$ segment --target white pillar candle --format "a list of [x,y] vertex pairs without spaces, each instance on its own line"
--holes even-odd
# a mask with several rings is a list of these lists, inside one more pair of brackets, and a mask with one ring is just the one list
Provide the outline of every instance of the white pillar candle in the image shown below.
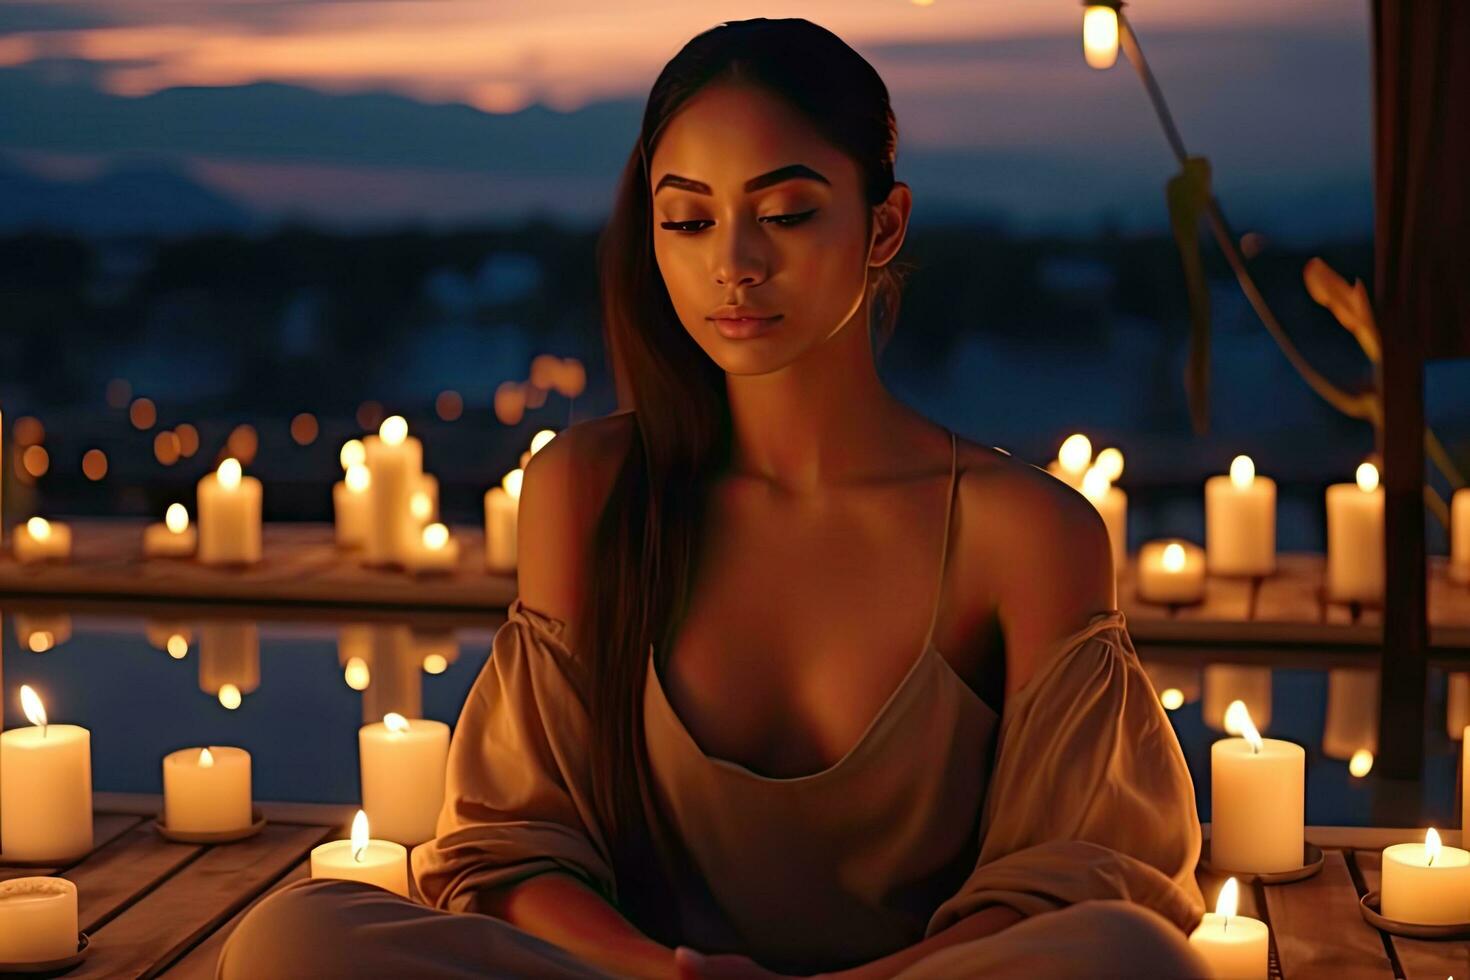
[[198,533],[197,559],[204,564],[252,564],[261,559],[263,489],[259,479],[242,475],[240,463],[233,458],[225,458],[215,472],[202,477],[197,483]]
[[1210,966],[1211,977],[1235,980],[1263,980],[1268,976],[1269,930],[1260,920],[1236,914],[1238,902],[1238,883],[1234,877],[1227,879],[1218,898],[1215,911],[1205,913],[1200,924],[1189,937],[1189,942]]
[[397,565],[403,563],[413,544],[413,535],[418,531],[410,510],[411,495],[420,488],[423,474],[422,441],[407,435],[407,422],[396,414],[384,420],[377,436],[368,436],[363,440],[366,463],[370,473],[370,520],[366,541],[365,562],[374,565]]
[[364,464],[353,464],[345,470],[344,479],[333,484],[333,495],[335,534],[337,545],[346,548],[359,548],[365,544],[371,519],[371,473]]
[[381,838],[407,845],[414,845],[433,838],[445,791],[445,771],[450,734],[448,726],[442,722],[422,719],[407,719],[399,713],[388,713],[382,721],[364,725],[359,730],[360,772],[363,808],[368,814],[375,832]]
[[197,532],[190,522],[186,508],[180,503],[171,503],[167,509],[164,522],[150,524],[144,529],[143,552],[148,557],[187,557],[195,554],[197,543]]
[[77,953],[79,939],[77,891],[74,882],[59,877],[27,876],[0,882],[0,963],[41,963],[64,959]]
[[1382,851],[1381,873],[1380,911],[1385,918],[1401,922],[1430,925],[1470,923],[1470,851],[1441,845],[1438,833],[1430,827],[1424,843],[1404,843],[1389,846]]
[[500,487],[491,488],[484,496],[485,524],[485,555],[487,568],[498,571],[514,570],[518,561],[518,507],[523,475],[523,470],[517,468],[506,474]]
[[1244,703],[1258,729],[1264,730],[1270,727],[1272,712],[1272,670],[1268,667],[1231,664],[1212,664],[1205,667],[1203,673],[1203,719],[1207,726],[1216,731],[1226,731],[1230,734],[1241,734],[1226,727],[1226,715],[1231,702],[1239,700]]
[[32,725],[0,733],[0,817],[0,839],[4,861],[59,861],[80,857],[91,851],[93,842],[90,732],[80,726],[49,724],[42,701],[28,685],[21,686],[22,707]]
[[1384,590],[1384,492],[1380,486],[1377,469],[1369,462],[1358,467],[1356,484],[1332,484],[1326,492],[1328,550],[1325,587],[1327,598],[1333,601],[1375,603],[1381,602]]
[[450,534],[446,526],[441,523],[431,523],[424,527],[406,564],[415,572],[447,572],[455,569],[459,560],[459,544]]
[[1180,539],[1163,539],[1145,543],[1140,549],[1136,563],[1138,597],[1146,601],[1169,604],[1185,604],[1199,602],[1204,598],[1206,565],[1204,552],[1196,544]]
[[164,824],[170,831],[193,833],[229,832],[246,828],[252,824],[251,759],[249,752],[241,748],[224,746],[182,748],[163,757]]
[[310,876],[314,878],[334,878],[360,881],[379,886],[402,896],[408,897],[407,851],[404,845],[394,842],[369,838],[368,821],[365,812],[360,809],[353,821],[350,839],[334,841],[319,845],[310,852]]
[[1096,465],[1088,470],[1082,481],[1081,491],[1093,504],[1102,518],[1108,533],[1115,573],[1121,571],[1126,563],[1127,547],[1127,497],[1125,492],[1111,485],[1104,471]]
[[1210,477],[1205,485],[1207,563],[1210,573],[1231,576],[1253,576],[1273,574],[1276,568],[1276,484],[1272,479],[1257,475],[1251,458],[1241,455],[1232,462],[1229,474]]
[[1322,748],[1323,755],[1332,759],[1350,760],[1361,751],[1376,752],[1378,747],[1379,687],[1379,671],[1374,668],[1339,668],[1329,670],[1327,681],[1327,701]]
[[1210,862],[1215,868],[1250,873],[1282,872],[1302,867],[1304,859],[1304,785],[1305,753],[1301,746],[1278,739],[1263,739],[1257,731],[1243,702],[1234,702],[1227,714],[1227,727],[1236,728],[1243,736],[1216,740],[1211,751],[1212,821]]
[[12,546],[15,559],[22,563],[32,563],[49,560],[63,560],[69,557],[71,549],[71,531],[68,525],[33,516],[24,524],[16,526]]
[[1451,503],[1451,550],[1449,573],[1452,580],[1461,584],[1470,583],[1470,487],[1454,490]]

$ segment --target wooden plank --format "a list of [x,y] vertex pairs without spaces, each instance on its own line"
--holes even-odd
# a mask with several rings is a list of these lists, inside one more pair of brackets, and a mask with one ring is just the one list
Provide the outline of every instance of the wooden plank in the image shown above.
[[96,934],[96,951],[67,977],[79,980],[86,977],[131,978],[151,976],[174,961],[234,915],[269,885],[303,860],[314,845],[328,838],[332,832],[326,828],[268,824],[257,836],[232,844],[211,847],[103,926]]
[[310,861],[303,861],[237,913],[172,965],[166,968],[162,974],[172,980],[213,980],[219,955],[227,939],[247,912],[267,896],[293,882],[309,876]]
[[1285,978],[1326,976],[1343,980],[1389,980],[1394,973],[1379,933],[1363,922],[1358,906],[1359,896],[1341,850],[1325,851],[1324,867],[1318,875],[1300,882],[1263,888],[1270,922]]
[[136,828],[96,851],[81,863],[62,874],[77,885],[80,929],[90,934],[141,897],[145,893],[203,852],[202,847],[166,841],[149,822]]
[[[1470,943],[1464,940],[1428,941],[1384,934],[1389,940],[1405,980],[1441,980],[1449,976],[1470,977]],[[1378,890],[1381,882],[1381,852],[1376,850],[1360,850],[1350,853],[1368,892]]]

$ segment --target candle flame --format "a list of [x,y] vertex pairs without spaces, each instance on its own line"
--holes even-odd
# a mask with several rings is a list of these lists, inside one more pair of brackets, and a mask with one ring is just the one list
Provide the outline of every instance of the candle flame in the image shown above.
[[1182,571],[1186,562],[1186,551],[1180,543],[1175,542],[1166,545],[1162,557],[1162,565],[1165,572],[1176,573]]
[[1246,704],[1240,700],[1235,700],[1230,703],[1225,713],[1224,724],[1225,729],[1228,733],[1241,736],[1249,743],[1254,753],[1259,753],[1262,747],[1262,739],[1251,718]]
[[1102,450],[1097,456],[1093,466],[1103,473],[1110,482],[1115,482],[1121,477],[1124,467],[1124,457],[1121,451],[1113,447],[1109,447]]
[[28,685],[21,685],[20,696],[24,714],[31,724],[42,728],[43,734],[48,724],[47,715],[42,701],[37,693]]
[[166,643],[166,650],[173,659],[182,659],[187,655],[188,649],[188,640],[181,634],[174,633],[170,636]]
[[370,685],[370,671],[366,662],[360,657],[351,657],[344,667],[344,679],[348,687],[357,691],[365,690]]
[[46,519],[39,517],[32,517],[27,522],[27,530],[29,534],[34,540],[41,541],[47,540],[51,534],[51,528],[50,524]]
[[425,520],[432,514],[432,502],[428,493],[422,490],[414,492],[410,499],[410,512],[415,519]]
[[369,843],[369,828],[367,814],[360,808],[356,813],[352,823],[350,835],[352,852],[354,860],[358,862],[362,862]]
[[234,490],[239,486],[242,476],[241,465],[237,459],[230,457],[222,461],[218,467],[217,478],[220,485],[228,490]]
[[175,503],[169,504],[165,516],[165,524],[171,532],[178,534],[186,530],[189,524],[189,519],[187,510],[182,503]]
[[1359,749],[1352,755],[1348,766],[1350,774],[1354,777],[1361,778],[1367,775],[1372,769],[1375,759],[1373,753],[1366,749]]
[[1160,693],[1159,697],[1162,706],[1167,710],[1173,711],[1178,709],[1184,704],[1185,698],[1183,692],[1177,688],[1169,688]]
[[55,636],[50,630],[39,630],[29,635],[28,644],[31,651],[37,653],[43,653],[55,647]]
[[533,455],[538,452],[556,436],[554,430],[544,429],[537,432],[533,437],[530,444],[530,451]]
[[232,683],[224,683],[218,693],[219,703],[228,710],[236,710],[242,702],[242,695],[238,687]]
[[1081,488],[1084,495],[1095,504],[1099,503],[1106,497],[1110,487],[1110,482],[1107,476],[1097,464],[1087,470],[1083,478]]
[[207,747],[203,747],[200,751],[198,759],[198,764],[200,768],[212,768],[215,764],[214,757]]
[[1230,876],[1222,887],[1217,900],[1215,914],[1226,919],[1236,916],[1238,909],[1238,897],[1239,887],[1236,878]]
[[390,712],[384,715],[384,724],[389,731],[394,733],[408,731],[410,727],[409,721],[401,714],[396,712]]
[[1245,455],[1238,455],[1231,463],[1229,474],[1232,484],[1237,488],[1246,489],[1251,486],[1255,478],[1255,466],[1250,457]]
[[502,480],[502,488],[514,499],[518,501],[521,493],[524,470],[517,468],[508,472]]
[[350,492],[359,493],[366,491],[372,482],[370,472],[365,465],[357,463],[349,466],[346,470],[344,480],[346,487]]
[[1084,470],[1092,460],[1092,447],[1089,439],[1085,435],[1078,433],[1070,436],[1061,444],[1058,454],[1058,461],[1063,468],[1070,472],[1078,472]]
[[1433,866],[1436,859],[1440,856],[1441,848],[1441,841],[1440,836],[1435,829],[1431,827],[1427,830],[1425,840],[1425,847],[1427,859],[1426,866]]
[[1364,492],[1373,492],[1379,485],[1379,473],[1376,466],[1370,462],[1364,462],[1357,467],[1355,478],[1359,489]]
[[1119,32],[1118,15],[1116,9],[1102,4],[1093,4],[1086,7],[1084,14],[1083,31],[1084,57],[1087,64],[1094,69],[1103,70],[1110,68],[1115,64],[1119,45]]
[[426,548],[436,551],[443,549],[449,540],[449,532],[445,524],[435,522],[425,526],[422,533],[422,540]]
[[362,466],[365,462],[365,446],[359,439],[350,439],[343,444],[339,453],[339,461],[345,472],[355,466]]
[[422,668],[427,674],[436,675],[444,673],[448,666],[448,661],[442,654],[429,654],[424,659],[422,663]]
[[402,444],[406,438],[408,430],[406,420],[401,416],[395,415],[389,417],[382,422],[379,429],[379,437],[385,445],[395,446]]

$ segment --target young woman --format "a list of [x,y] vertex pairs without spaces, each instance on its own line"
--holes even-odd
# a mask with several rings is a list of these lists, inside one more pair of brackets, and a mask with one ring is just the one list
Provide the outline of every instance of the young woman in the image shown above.
[[521,506],[519,594],[458,719],[438,837],[412,853],[422,906],[349,882],[310,882],[278,892],[243,922],[221,956],[221,975],[643,977],[1204,976],[1184,937],[1204,908],[1193,874],[1201,839],[1191,784],[1178,743],[1138,662],[1116,604],[1106,529],[1085,499],[1051,476],[927,421],[888,395],[875,370],[875,348],[891,331],[899,299],[893,265],[910,219],[911,189],[894,179],[896,128],[885,86],[869,64],[831,33],[801,19],[728,22],[689,41],[657,78],[601,246],[605,321],[625,411],[566,430],[529,463]]

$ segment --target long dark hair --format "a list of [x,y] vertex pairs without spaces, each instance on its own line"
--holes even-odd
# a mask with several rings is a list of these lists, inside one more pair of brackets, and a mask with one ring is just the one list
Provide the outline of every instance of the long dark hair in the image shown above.
[[[623,169],[612,213],[597,246],[605,333],[621,406],[634,408],[635,431],[595,533],[579,645],[588,658],[592,683],[592,768],[596,806],[610,840],[621,912],[655,938],[669,944],[678,941],[678,921],[651,837],[650,822],[660,819],[648,788],[642,702],[650,643],[663,657],[684,610],[700,544],[699,531],[708,483],[729,457],[730,417],[723,370],[706,355],[681,325],[654,259],[649,164],[665,124],[691,96],[713,82],[749,83],[790,103],[830,143],[849,154],[859,166],[869,206],[885,202],[894,184],[897,130],[886,86],[872,66],[836,35],[804,19],[755,19],[724,23],[694,37],[665,66],[650,91],[637,144]],[[887,342],[897,319],[901,272],[891,262],[873,271],[867,283],[878,347]]]

